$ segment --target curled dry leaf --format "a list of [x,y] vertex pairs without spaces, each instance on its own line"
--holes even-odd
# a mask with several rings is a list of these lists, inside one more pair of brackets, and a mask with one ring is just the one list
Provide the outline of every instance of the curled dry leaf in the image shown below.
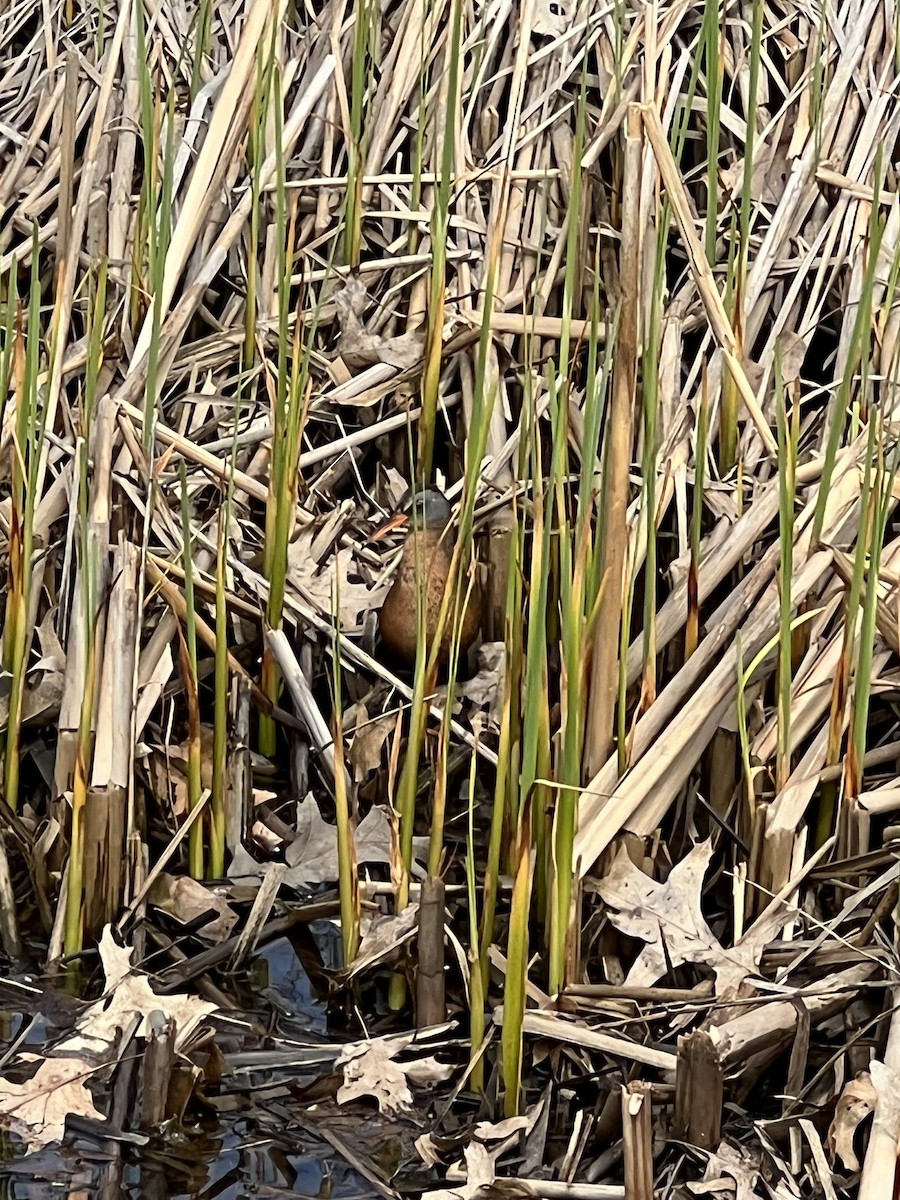
[[477,673],[469,680],[458,683],[456,690],[457,695],[468,699],[471,704],[486,711],[491,723],[495,728],[499,728],[502,713],[503,695],[503,683],[505,660],[505,648],[502,642],[481,643],[477,655]]
[[[66,656],[53,628],[54,610],[50,610],[35,631],[41,650],[41,658],[29,670],[22,700],[22,724],[44,726],[53,721],[58,715],[63,694],[65,681]],[[0,730],[5,729],[8,723],[9,701],[8,675],[4,674],[4,685],[0,699]]]
[[409,490],[409,483],[403,474],[395,468],[381,463],[379,470],[379,480],[378,493],[381,503],[390,512],[395,511]]
[[441,1160],[441,1155],[435,1143],[433,1134],[427,1133],[416,1138],[414,1143],[417,1151],[420,1157],[427,1167],[434,1167],[440,1164]]
[[482,1188],[492,1188],[497,1181],[496,1168],[498,1160],[504,1149],[503,1145],[490,1149],[483,1143],[490,1141],[504,1141],[512,1134],[527,1127],[530,1123],[527,1117],[522,1116],[495,1123],[481,1122],[476,1126],[475,1135],[464,1151],[465,1162],[464,1171],[458,1166],[448,1171],[448,1181],[453,1182],[462,1175],[464,1181],[457,1186],[428,1193],[427,1200],[473,1200]]
[[481,1188],[488,1188],[494,1183],[496,1176],[496,1163],[498,1152],[492,1152],[481,1142],[474,1140],[464,1150],[466,1174],[465,1183],[462,1188],[453,1193],[469,1200],[477,1195]]
[[411,332],[392,337],[387,337],[367,330],[362,321],[367,296],[365,287],[359,277],[350,275],[345,286],[335,294],[334,301],[341,329],[337,350],[340,357],[348,367],[357,369],[378,363],[384,363],[403,370],[413,367],[422,360],[424,340],[421,334]]
[[485,1142],[505,1139],[514,1133],[529,1129],[532,1123],[531,1117],[524,1115],[507,1118],[495,1122],[483,1121],[477,1123],[474,1130],[474,1134],[477,1139]]
[[418,919],[419,904],[410,904],[399,913],[390,915],[379,915],[372,921],[362,938],[358,953],[346,974],[350,978],[362,971],[368,969],[385,958],[403,944],[414,936]]
[[829,1127],[827,1137],[827,1147],[832,1163],[839,1159],[848,1170],[855,1171],[861,1167],[853,1147],[853,1142],[857,1128],[875,1109],[878,1099],[878,1095],[868,1072],[861,1072],[845,1086],[837,1103],[834,1117]]
[[205,924],[196,928],[203,937],[216,943],[226,940],[237,922],[237,915],[224,898],[205,885],[188,877],[176,877],[163,872],[155,880],[148,897],[151,903],[165,911],[175,915],[183,922],[195,922],[205,914],[209,918]]
[[412,1112],[413,1098],[408,1082],[424,1086],[447,1080],[453,1069],[440,1063],[432,1057],[401,1063],[396,1062],[393,1056],[408,1045],[410,1039],[402,1037],[373,1039],[344,1047],[336,1065],[343,1069],[345,1083],[338,1089],[337,1100],[339,1105],[363,1097],[373,1097],[382,1113],[395,1115]]
[[356,718],[355,731],[346,756],[352,765],[355,782],[360,782],[381,765],[383,745],[396,728],[397,718],[395,713],[390,713],[370,719],[365,705],[360,702],[356,707]]
[[571,0],[537,0],[534,9],[532,29],[536,35],[548,37],[558,37],[565,33],[571,26],[573,22],[573,16]]
[[750,1153],[741,1148],[736,1148],[726,1142],[721,1142],[715,1153],[710,1154],[702,1182],[687,1183],[688,1190],[696,1196],[729,1194],[735,1200],[760,1200],[756,1185],[760,1178],[760,1165]]

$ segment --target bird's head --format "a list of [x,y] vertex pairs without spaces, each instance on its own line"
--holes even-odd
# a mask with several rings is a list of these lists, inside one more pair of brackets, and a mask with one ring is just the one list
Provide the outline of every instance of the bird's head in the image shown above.
[[428,488],[414,493],[410,489],[401,497],[396,514],[380,527],[373,536],[373,541],[380,540],[393,530],[400,528],[420,529],[430,533],[442,533],[449,523],[451,516],[451,507],[445,496],[435,489]]

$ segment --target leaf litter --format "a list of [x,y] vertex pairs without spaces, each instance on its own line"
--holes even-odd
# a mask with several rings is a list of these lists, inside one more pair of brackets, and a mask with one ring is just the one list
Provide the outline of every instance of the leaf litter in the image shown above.
[[[106,927],[99,946],[105,978],[105,994],[82,1012],[71,1035],[53,1047],[52,1055],[41,1062],[36,1072],[22,1084],[0,1076],[0,1124],[21,1135],[32,1150],[62,1140],[67,1116],[76,1115],[102,1121],[106,1117],[94,1104],[88,1084],[112,1065],[130,1036],[147,1037],[150,1013],[159,1012],[174,1025],[174,1042],[176,1049],[184,1047],[201,1024],[217,1011],[215,1006],[192,995],[160,995],[154,992],[146,975],[133,970],[131,949],[117,944],[110,927]],[[34,1054],[22,1054],[19,1059],[24,1063],[38,1058]]]

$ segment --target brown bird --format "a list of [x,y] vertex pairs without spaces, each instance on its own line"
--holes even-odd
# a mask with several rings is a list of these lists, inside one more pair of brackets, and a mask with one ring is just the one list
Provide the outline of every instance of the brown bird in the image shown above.
[[[400,659],[410,663],[415,661],[419,639],[418,598],[421,585],[424,602],[424,627],[429,647],[434,638],[444,592],[450,572],[454,544],[448,532],[451,510],[447,499],[435,489],[427,489],[416,496],[415,510],[408,494],[396,516],[378,530],[373,540],[378,540],[392,529],[409,526],[394,580],[380,612],[379,624],[382,640],[389,651]],[[481,621],[481,595],[479,586],[475,583],[468,598],[459,639],[461,655],[475,640]],[[453,610],[451,606],[441,641],[440,662],[448,662],[453,636]]]

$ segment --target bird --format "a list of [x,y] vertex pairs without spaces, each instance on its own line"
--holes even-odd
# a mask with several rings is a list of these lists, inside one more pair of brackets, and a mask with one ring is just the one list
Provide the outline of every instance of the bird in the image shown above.
[[[449,532],[451,505],[441,492],[430,488],[415,494],[415,504],[409,492],[400,502],[397,513],[375,533],[373,540],[379,540],[393,529],[408,527],[396,573],[379,615],[379,627],[383,645],[398,659],[411,664],[415,661],[419,642],[418,599],[420,586],[424,594],[424,627],[429,648],[434,638],[444,592],[450,572],[454,546]],[[462,655],[475,640],[481,623],[481,592],[476,580],[469,593],[459,637],[459,651]],[[443,665],[449,660],[454,631],[453,610],[451,605],[441,641],[439,660]]]

